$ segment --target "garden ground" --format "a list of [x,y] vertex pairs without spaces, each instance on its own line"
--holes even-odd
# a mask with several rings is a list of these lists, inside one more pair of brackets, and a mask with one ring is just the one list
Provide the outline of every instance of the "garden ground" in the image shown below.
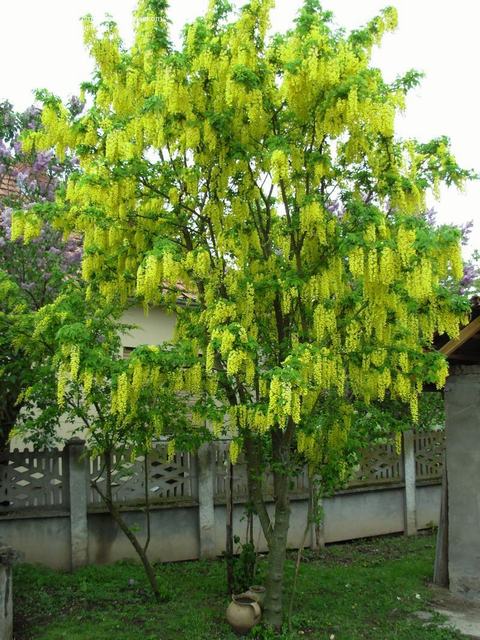
[[[235,638],[225,621],[225,611],[228,601],[225,591],[225,569],[222,561],[161,564],[156,566],[164,602],[157,604],[151,597],[140,565],[124,562],[109,566],[91,566],[69,574],[29,565],[17,565],[14,574],[15,640],[181,640],[229,640]],[[384,537],[330,546],[318,554],[307,553],[301,567],[290,632],[284,631],[283,639],[334,640],[450,640],[464,637],[456,632],[440,627],[443,619],[438,614],[418,616],[418,612],[429,612],[435,596],[429,585],[432,575],[435,541],[433,535],[422,535],[414,538]],[[286,569],[287,603],[294,575],[293,554]],[[252,634],[252,638],[267,640],[268,634],[261,631]],[[264,559],[260,559],[258,582],[261,577]]]

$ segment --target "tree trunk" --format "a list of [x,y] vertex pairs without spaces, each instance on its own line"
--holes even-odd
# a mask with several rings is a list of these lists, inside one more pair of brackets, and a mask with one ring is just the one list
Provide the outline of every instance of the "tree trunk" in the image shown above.
[[272,526],[263,497],[262,484],[262,479],[263,471],[259,445],[256,436],[247,431],[244,436],[245,451],[247,466],[247,473],[249,500],[250,500],[255,512],[259,519],[262,530],[268,545],[272,532]]
[[283,593],[284,571],[286,556],[287,539],[289,526],[290,511],[287,495],[287,500],[282,500],[276,505],[275,512],[275,522],[269,547],[268,566],[266,585],[266,597],[264,607],[264,620],[266,624],[273,627],[278,630],[281,628],[283,620]]
[[267,542],[269,551],[266,585],[266,597],[264,605],[264,623],[279,630],[283,621],[283,593],[284,571],[290,515],[289,489],[290,465],[290,449],[295,425],[290,421],[285,430],[277,428],[272,431],[272,467],[274,482],[275,520],[273,526],[268,513],[262,491],[262,476],[264,471],[260,447],[255,435],[250,432],[245,433],[244,437],[248,476],[249,492]]
[[283,620],[283,593],[284,571],[290,515],[289,487],[290,465],[290,449],[294,426],[291,420],[285,431],[278,428],[272,431],[272,467],[274,483],[275,519],[271,536],[269,542],[268,566],[266,584],[266,596],[264,608],[264,620],[266,624],[280,630]]
[[[161,601],[157,579],[153,568],[148,558],[146,551],[147,545],[143,547],[133,532],[129,527],[116,506],[113,500],[112,493],[112,471],[111,456],[110,452],[106,452],[104,456],[106,475],[106,493],[103,493],[96,481],[92,482],[93,488],[97,491],[107,507],[112,517],[126,536],[134,548],[142,563],[148,580],[157,603]],[[147,532],[147,541],[150,535]]]

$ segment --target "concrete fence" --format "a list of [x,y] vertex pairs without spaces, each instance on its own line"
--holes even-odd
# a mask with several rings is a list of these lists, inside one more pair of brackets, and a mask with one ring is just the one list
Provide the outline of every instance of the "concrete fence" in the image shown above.
[[[105,487],[105,472],[101,457],[89,457],[82,440],[72,438],[63,449],[41,452],[16,450],[0,457],[0,542],[19,550],[27,562],[38,562],[54,568],[69,569],[92,563],[105,563],[136,556],[129,542],[112,519],[93,485]],[[168,462],[165,448],[162,444],[146,457],[132,458],[128,452],[117,452],[113,457],[113,498],[127,522],[135,527],[141,539],[146,532],[145,502],[149,499],[152,537],[149,552],[152,561],[170,561],[214,557],[224,551],[226,513],[228,442],[218,441],[202,447],[197,454],[179,452]],[[417,433],[406,432],[399,453],[393,444],[380,445],[365,451],[358,467],[346,488],[323,501],[324,518],[320,532],[320,542],[330,542],[402,531],[409,535],[438,521],[444,445],[444,437],[442,432]],[[292,509],[289,544],[293,548],[299,546],[305,530],[308,496],[308,481],[305,473],[301,473],[294,480],[291,492]],[[244,513],[247,496],[246,466],[241,463],[234,466],[234,532],[242,538],[246,529]],[[270,511],[273,506],[271,477],[267,473],[264,483]],[[253,535],[260,550],[265,549],[265,541],[256,522]],[[306,546],[316,546],[318,537],[313,530]]]

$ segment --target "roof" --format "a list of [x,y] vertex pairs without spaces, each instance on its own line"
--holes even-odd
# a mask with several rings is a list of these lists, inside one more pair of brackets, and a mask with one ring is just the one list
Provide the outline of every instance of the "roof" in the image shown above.
[[5,197],[13,193],[18,192],[18,188],[16,180],[13,176],[6,174],[0,178],[0,197]]
[[445,334],[436,338],[434,342],[436,348],[447,357],[452,364],[480,364],[480,297],[474,296],[471,300],[471,312],[470,321],[466,326],[462,328],[457,338],[450,339]]

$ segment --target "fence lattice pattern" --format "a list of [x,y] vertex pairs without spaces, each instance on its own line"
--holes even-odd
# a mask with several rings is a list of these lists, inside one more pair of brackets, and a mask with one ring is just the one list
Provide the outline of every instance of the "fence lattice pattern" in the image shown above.
[[414,440],[416,475],[417,480],[434,480],[442,476],[444,463],[445,441],[445,434],[441,431],[435,432],[417,433]]
[[[215,479],[214,495],[217,500],[225,499],[227,495],[227,482],[229,457],[228,453],[229,449],[229,441],[222,441],[215,443],[214,451]],[[234,469],[233,478],[233,493],[236,498],[246,498],[248,495],[247,474],[246,465],[243,457],[241,454]]]
[[61,509],[68,506],[68,489],[66,485],[66,477],[62,452],[56,450],[41,452],[16,449],[10,453],[0,455],[0,512],[36,507],[43,507]]
[[[147,484],[148,498],[153,503],[182,501],[196,499],[196,473],[194,466],[193,456],[188,453],[177,452],[171,461],[167,461],[167,455],[166,446],[162,445],[148,454],[146,462],[148,472],[145,475],[144,456],[138,456],[132,459],[130,452],[117,453],[112,456],[112,494],[114,502],[125,505],[143,503],[145,499],[145,484]],[[106,493],[106,475],[103,458],[99,456],[90,459],[90,482],[89,505],[102,505],[102,498],[98,491],[94,488],[93,483],[97,484],[102,493]]]
[[404,474],[401,454],[397,453],[394,444],[385,444],[379,445],[368,450],[362,455],[359,467],[355,472],[349,486],[367,486],[383,484],[394,484],[401,483],[404,478]]
[[[46,452],[16,450],[0,457],[0,513],[35,507],[58,509],[68,508],[68,452],[54,449]],[[147,490],[151,504],[168,503],[182,503],[196,501],[198,497],[198,480],[195,454],[177,452],[171,462],[167,460],[166,445],[161,444],[147,456]],[[362,487],[401,484],[404,479],[403,455],[396,452],[394,444],[382,444],[365,451],[348,487]],[[145,503],[145,469],[143,456],[132,458],[129,452],[114,453],[112,478],[113,500],[120,505],[136,505]],[[443,432],[416,433],[414,441],[417,481],[438,481],[442,475],[445,442]],[[214,444],[214,498],[221,503],[227,495],[228,454],[229,442],[219,441]],[[105,494],[106,476],[102,458],[98,456],[88,459],[89,471],[88,504],[93,507],[102,505],[102,498],[92,485],[95,480],[101,491]],[[234,467],[233,480],[233,497],[242,500],[248,496],[247,476],[245,463],[241,457]],[[308,492],[308,481],[305,469],[294,478],[291,489],[292,496],[306,496]],[[273,495],[273,484],[271,475],[266,472],[263,484],[266,497]]]

